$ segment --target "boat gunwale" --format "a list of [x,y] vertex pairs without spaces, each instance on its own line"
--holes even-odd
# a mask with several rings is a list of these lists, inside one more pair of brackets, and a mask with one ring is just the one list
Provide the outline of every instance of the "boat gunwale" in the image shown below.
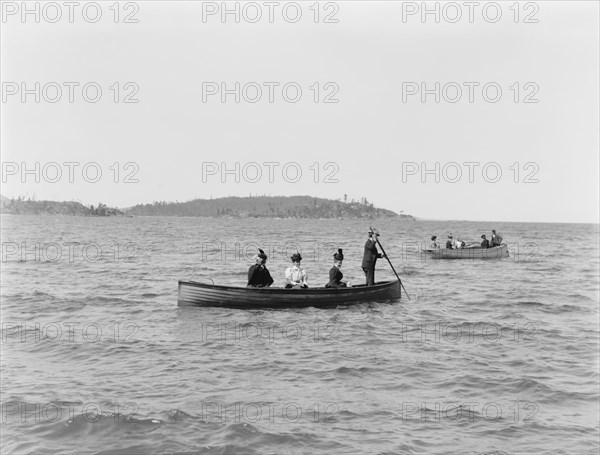
[[216,290],[240,292],[238,291],[249,292],[270,293],[274,294],[279,293],[288,293],[293,292],[297,294],[308,295],[316,293],[323,294],[334,294],[342,292],[359,293],[369,293],[382,290],[389,287],[390,289],[395,284],[399,284],[399,280],[394,280],[379,282],[372,286],[360,285],[347,287],[329,288],[324,286],[320,287],[311,287],[300,289],[295,289],[275,287],[245,287],[211,284],[185,280],[178,280],[178,286],[185,285],[195,287],[208,288]]
[[460,251],[483,250],[490,250],[503,249],[508,247],[508,244],[504,243],[497,246],[487,248],[483,248],[480,246],[475,246],[456,249],[457,248],[448,248],[442,247],[434,249],[429,248],[427,249],[423,249],[422,251],[433,253],[440,251]]

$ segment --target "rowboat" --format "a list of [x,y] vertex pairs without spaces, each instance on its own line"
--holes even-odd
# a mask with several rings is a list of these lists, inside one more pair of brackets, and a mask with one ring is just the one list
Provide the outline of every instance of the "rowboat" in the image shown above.
[[509,257],[509,253],[507,244],[500,244],[502,245],[490,248],[472,247],[457,249],[442,248],[434,249],[430,249],[422,250],[427,254],[431,255],[433,259],[497,259]]
[[327,288],[323,287],[302,289],[289,289],[269,287],[261,288],[252,288],[216,285],[197,282],[179,280],[178,285],[178,306],[189,305],[209,307],[252,308],[283,308],[306,307],[332,307],[351,304],[369,302],[384,302],[400,299],[400,281],[379,282],[372,286],[360,285],[343,288]]

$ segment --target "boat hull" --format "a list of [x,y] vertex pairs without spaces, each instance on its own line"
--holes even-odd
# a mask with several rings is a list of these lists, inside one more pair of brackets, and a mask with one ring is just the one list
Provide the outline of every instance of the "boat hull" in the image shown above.
[[425,250],[423,251],[435,259],[499,259],[509,257],[509,253],[507,244],[503,244],[496,247],[484,249],[485,248],[476,248],[448,249],[444,248],[429,250]]
[[283,308],[306,307],[331,307],[368,302],[382,302],[400,299],[400,286],[398,281],[381,282],[369,287],[363,285],[344,288],[319,288],[297,289],[269,288],[246,288],[214,285],[189,281],[179,281],[178,305],[182,306],[187,305],[211,307],[248,308]]

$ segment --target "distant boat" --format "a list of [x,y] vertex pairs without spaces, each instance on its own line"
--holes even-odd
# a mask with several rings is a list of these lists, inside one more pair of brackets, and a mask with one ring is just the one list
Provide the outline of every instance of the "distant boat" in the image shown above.
[[433,259],[496,259],[509,257],[509,253],[507,244],[502,244],[499,246],[490,248],[472,247],[457,249],[443,248],[422,250],[427,254],[431,255]]
[[373,286],[360,285],[343,288],[331,288],[319,287],[303,289],[288,289],[271,287],[253,288],[226,286],[179,280],[178,305],[194,305],[208,307],[255,308],[323,307],[334,307],[338,305],[344,305],[369,302],[378,302],[396,300],[401,298],[399,281],[387,281],[377,283]]

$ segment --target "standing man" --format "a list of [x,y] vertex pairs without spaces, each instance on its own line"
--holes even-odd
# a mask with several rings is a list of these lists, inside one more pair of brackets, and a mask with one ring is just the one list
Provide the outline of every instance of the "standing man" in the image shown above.
[[376,236],[379,236],[379,234],[370,230],[368,233],[368,239],[365,244],[362,265],[363,270],[365,274],[367,286],[373,286],[375,283],[375,269],[376,259],[384,257],[384,256],[378,252],[376,245],[377,245]]

